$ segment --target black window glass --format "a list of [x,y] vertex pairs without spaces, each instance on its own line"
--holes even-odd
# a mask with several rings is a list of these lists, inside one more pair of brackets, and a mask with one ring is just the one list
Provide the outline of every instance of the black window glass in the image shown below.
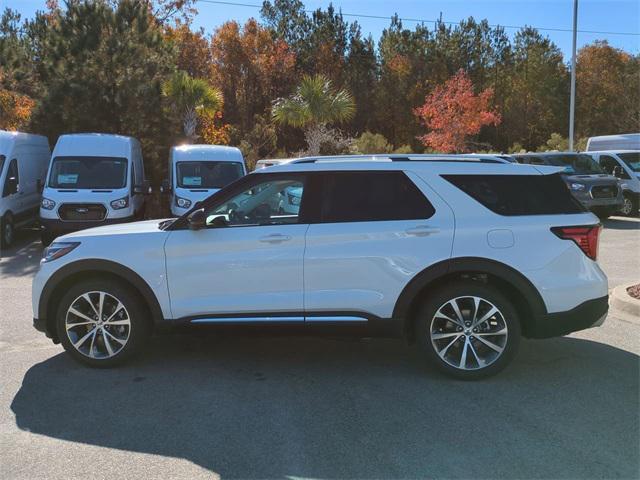
[[177,181],[178,187],[191,189],[208,188],[222,188],[236,180],[244,175],[243,165],[239,162],[215,161],[184,161],[177,163]]
[[17,161],[16,159],[12,159],[8,166],[3,189],[3,197],[7,196],[14,192],[10,192],[9,179],[11,178],[15,178],[15,183],[19,185],[19,177]]
[[109,189],[122,188],[126,187],[128,159],[119,157],[75,156],[54,157],[49,180],[49,186],[53,188],[90,189]]
[[584,207],[572,196],[559,174],[551,175],[443,175],[444,178],[493,212],[507,216],[564,214],[581,213],[585,211]]
[[635,172],[640,172],[640,152],[629,152],[625,153],[621,153],[617,155],[626,163],[629,168]]
[[321,221],[326,223],[339,222],[380,221],[420,219],[430,218],[435,212],[434,208],[412,181],[402,172],[381,171],[379,172],[333,172],[325,175],[320,214]]

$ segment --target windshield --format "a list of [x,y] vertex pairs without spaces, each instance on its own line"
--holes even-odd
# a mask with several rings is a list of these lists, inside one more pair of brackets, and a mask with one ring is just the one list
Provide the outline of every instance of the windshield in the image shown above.
[[177,163],[177,187],[196,189],[222,188],[243,176],[244,172],[242,163],[238,162],[218,161],[186,161]]
[[48,186],[54,188],[91,189],[111,189],[122,188],[126,186],[128,160],[126,158],[87,156],[67,156],[54,158]]
[[565,173],[586,175],[591,174],[604,174],[605,172],[595,160],[590,155],[582,154],[561,154],[557,155],[545,155],[546,164],[565,167]]
[[[635,172],[640,172],[640,152],[630,152],[626,153],[618,153],[618,157],[622,159],[629,168]],[[0,169],[1,172],[1,166]]]

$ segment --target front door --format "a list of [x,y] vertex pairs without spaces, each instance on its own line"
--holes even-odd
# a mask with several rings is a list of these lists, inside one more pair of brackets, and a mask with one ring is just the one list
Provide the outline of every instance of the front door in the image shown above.
[[207,228],[193,231],[186,229],[172,231],[165,245],[168,281],[173,318],[195,318],[195,321],[215,323],[230,321],[267,321],[274,316],[285,322],[303,322],[303,256],[308,225],[303,222],[305,175],[293,174],[257,174],[204,208],[207,216]]

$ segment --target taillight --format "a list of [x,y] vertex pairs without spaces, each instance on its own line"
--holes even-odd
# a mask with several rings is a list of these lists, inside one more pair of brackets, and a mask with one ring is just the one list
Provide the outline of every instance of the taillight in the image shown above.
[[552,227],[551,231],[562,239],[574,241],[583,252],[590,258],[595,261],[598,253],[598,248],[599,234],[601,229],[601,225],[593,225],[591,226]]

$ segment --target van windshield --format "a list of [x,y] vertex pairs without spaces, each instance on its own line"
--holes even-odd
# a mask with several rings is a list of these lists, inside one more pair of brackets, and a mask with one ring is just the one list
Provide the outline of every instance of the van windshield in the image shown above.
[[218,161],[184,161],[177,163],[177,183],[178,187],[195,189],[202,188],[222,188],[243,176],[244,172],[242,163],[238,162]]
[[[618,155],[625,163],[629,168],[635,172],[640,172],[640,152],[629,152],[625,153],[619,153]],[[1,165],[0,170],[1,172]]]
[[114,157],[80,156],[60,156],[53,159],[48,186],[54,188],[93,189],[111,189],[124,188],[126,185],[128,160],[126,158]]
[[556,155],[545,155],[544,158],[549,166],[550,165],[565,167],[565,173],[586,175],[593,174],[604,174],[605,172],[595,160],[590,155],[582,154],[560,154]]

